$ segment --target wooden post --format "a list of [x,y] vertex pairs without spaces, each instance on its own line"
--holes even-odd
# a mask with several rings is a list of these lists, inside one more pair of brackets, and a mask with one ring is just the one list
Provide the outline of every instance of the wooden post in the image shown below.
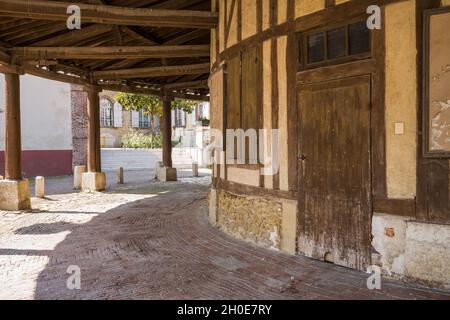
[[95,173],[101,172],[101,155],[100,132],[100,112],[99,93],[97,90],[89,88],[87,89],[88,97],[87,96],[88,102],[88,151],[87,155],[88,159],[88,163],[87,166],[88,172]]
[[20,105],[20,74],[6,73],[5,78],[4,92],[5,100],[5,178],[11,180],[22,180],[21,153],[21,128]]
[[171,105],[174,97],[168,96],[162,97],[163,103],[162,131],[163,143],[163,163],[164,167],[172,168],[173,163],[172,162],[172,126],[171,109]]

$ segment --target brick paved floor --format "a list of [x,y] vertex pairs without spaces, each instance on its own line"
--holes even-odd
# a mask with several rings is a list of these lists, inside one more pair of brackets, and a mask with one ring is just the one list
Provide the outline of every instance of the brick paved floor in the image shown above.
[[[383,280],[381,291],[371,291],[366,288],[366,274],[301,257],[290,256],[277,252],[265,250],[231,238],[210,226],[206,218],[206,192],[210,177],[190,178],[188,174],[183,174],[180,182],[168,184],[152,182],[142,173],[135,173],[136,181],[120,187],[111,184],[108,192],[99,194],[70,193],[71,178],[49,179],[49,188],[64,194],[54,194],[45,199],[32,199],[34,211],[23,214],[0,212],[0,298],[7,299],[238,299],[397,299],[450,299],[450,294],[410,288],[398,282]],[[68,277],[67,270],[72,264],[81,268],[81,290],[68,290],[66,283]]]

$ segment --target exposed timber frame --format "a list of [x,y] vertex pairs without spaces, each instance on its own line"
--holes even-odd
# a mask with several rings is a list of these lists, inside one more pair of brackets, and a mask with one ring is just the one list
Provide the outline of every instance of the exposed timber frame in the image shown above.
[[[204,28],[208,29],[213,28],[217,25],[218,19],[216,15],[210,12],[206,12],[187,10],[171,10],[157,9],[135,8],[119,7],[99,4],[97,5],[91,4],[77,3],[83,13],[82,18],[83,23],[91,23],[115,25],[154,27],[200,28]],[[53,21],[66,21],[68,16],[67,13],[67,8],[75,3],[34,0],[0,0],[0,15],[11,17]]]

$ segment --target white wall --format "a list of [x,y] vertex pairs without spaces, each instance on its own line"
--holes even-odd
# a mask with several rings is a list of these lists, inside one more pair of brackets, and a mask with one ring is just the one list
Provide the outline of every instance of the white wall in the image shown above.
[[[43,79],[26,75],[21,77],[21,114],[22,136],[22,150],[72,150],[71,114],[71,92],[69,84]],[[4,112],[4,95],[4,76],[0,74],[0,150],[4,150],[4,137],[5,133]]]

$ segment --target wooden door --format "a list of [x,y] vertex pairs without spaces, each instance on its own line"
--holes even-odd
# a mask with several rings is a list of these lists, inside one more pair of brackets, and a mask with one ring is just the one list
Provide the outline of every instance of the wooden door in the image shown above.
[[370,75],[308,84],[298,87],[299,143],[299,211],[300,217],[299,252],[310,257],[357,269],[364,270],[370,263],[371,225],[371,181],[370,158]]

